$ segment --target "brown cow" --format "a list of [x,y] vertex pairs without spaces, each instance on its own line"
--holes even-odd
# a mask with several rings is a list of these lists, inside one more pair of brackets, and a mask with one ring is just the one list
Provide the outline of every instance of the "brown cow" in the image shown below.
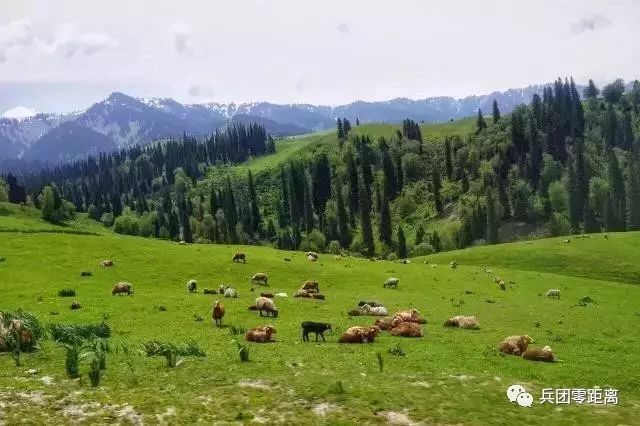
[[234,262],[238,262],[243,261],[241,262],[246,263],[246,254],[243,252],[236,252],[233,257],[232,261]]
[[125,294],[130,295],[133,293],[132,286],[130,283],[124,282],[118,282],[114,287],[112,291],[112,295],[121,294]]

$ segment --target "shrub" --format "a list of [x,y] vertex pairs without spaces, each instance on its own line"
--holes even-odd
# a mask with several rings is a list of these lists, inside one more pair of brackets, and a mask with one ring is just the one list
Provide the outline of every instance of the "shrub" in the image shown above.
[[565,215],[558,213],[553,213],[549,222],[550,230],[552,236],[557,236],[566,235],[570,234],[571,229],[571,225],[569,219]]
[[243,327],[240,327],[233,325],[229,328],[230,335],[233,336],[239,335],[241,334],[245,334],[247,330]]
[[431,246],[431,244],[423,242],[415,246],[414,247],[412,251],[412,256],[422,256],[429,255],[435,253],[433,246]]
[[234,340],[237,346],[238,350],[238,355],[239,357],[241,362],[249,362],[250,358],[250,352],[249,348],[245,345],[240,343],[238,340]]
[[380,372],[383,372],[384,366],[384,361],[381,352],[377,352],[376,355],[379,368]]
[[88,374],[92,386],[95,387],[99,386],[101,378],[103,373],[102,372],[100,360],[98,357],[94,357],[91,362],[90,367]]
[[154,340],[143,343],[143,348],[147,356],[158,356],[162,355],[166,356],[167,352],[175,351],[176,355],[185,356],[191,356],[202,357],[206,356],[206,353],[200,349],[197,343],[193,340],[178,346],[172,343],[164,342]]
[[406,353],[400,346],[400,344],[396,344],[396,345],[388,349],[388,353],[395,356],[404,356],[407,354]]
[[100,221],[105,227],[109,227],[113,226],[114,220],[113,214],[111,213],[105,213],[101,216]]
[[75,297],[76,295],[76,293],[74,289],[62,289],[58,291],[58,296],[61,297]]
[[65,362],[65,367],[68,377],[74,379],[80,377],[79,367],[81,350],[80,346],[77,342],[72,344],[62,344],[66,351]]
[[111,331],[110,326],[103,321],[103,322],[96,324],[62,324],[54,323],[49,325],[49,329],[52,339],[58,342],[70,344],[90,339],[101,338],[106,338],[110,337]]
[[309,233],[302,241],[299,248],[300,250],[305,251],[323,252],[325,248],[326,243],[326,239],[324,235],[318,230],[315,229]]
[[13,345],[18,348],[22,352],[31,352],[37,349],[39,340],[45,336],[45,331],[37,318],[34,314],[20,310],[13,312],[4,312],[0,311],[0,319],[4,322],[0,328],[9,329],[12,321],[14,320],[18,320],[22,323],[22,327],[30,331],[32,335],[28,336],[26,335],[14,336],[18,343]]
[[342,248],[338,240],[333,240],[328,244],[327,249],[328,252],[335,255],[341,254],[342,250]]

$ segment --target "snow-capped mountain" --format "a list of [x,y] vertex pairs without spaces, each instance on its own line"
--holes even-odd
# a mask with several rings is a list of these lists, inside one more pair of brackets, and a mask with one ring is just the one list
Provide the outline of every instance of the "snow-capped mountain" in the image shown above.
[[398,98],[382,102],[371,102],[359,101],[339,106],[328,106],[304,104],[281,105],[267,102],[230,104],[215,103],[199,104],[183,104],[168,98],[141,99],[116,92],[84,111],[60,115],[40,113],[34,116],[20,119],[0,118],[0,159],[20,158],[53,162],[81,157],[91,153],[120,148],[164,138],[178,137],[185,133],[204,136],[232,122],[257,122],[263,124],[270,133],[279,136],[288,136],[333,128],[338,117],[345,117],[352,121],[358,118],[361,123],[374,122],[399,122],[406,118],[428,122],[440,122],[474,115],[479,108],[489,113],[493,99],[497,100],[502,113],[508,113],[517,105],[529,102],[534,93],[541,93],[544,86],[538,85],[525,88],[457,99],[450,97],[435,97],[418,100]]

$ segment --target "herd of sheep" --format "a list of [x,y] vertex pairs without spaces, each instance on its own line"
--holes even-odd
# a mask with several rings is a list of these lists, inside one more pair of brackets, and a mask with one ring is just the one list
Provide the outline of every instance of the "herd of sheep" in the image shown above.
[[[347,329],[338,339],[338,343],[373,343],[378,335],[383,331],[387,331],[393,336],[418,338],[424,335],[421,325],[427,322],[416,309],[398,311],[392,315],[382,303],[375,301],[359,301],[358,307],[348,312],[348,316],[371,316],[378,317],[371,326],[354,326]],[[524,359],[529,360],[551,362],[555,360],[551,347],[535,348],[528,347],[534,341],[529,335],[522,336],[509,336],[496,346],[501,353],[520,356]],[[274,301],[275,297],[287,297],[287,293],[262,293],[248,309],[258,311],[261,316],[277,318],[279,313]],[[303,341],[309,341],[309,334],[314,333],[318,342],[318,337],[325,341],[323,332],[333,330],[330,323],[305,321],[301,323]],[[272,337],[277,330],[271,325],[250,329],[245,336],[246,341],[258,343],[273,342]],[[442,326],[472,330],[479,329],[480,325],[475,316],[455,316],[446,320]],[[300,289],[294,293],[294,297],[325,299],[324,295],[320,294],[320,287],[317,281],[310,280],[304,282]],[[211,316],[216,326],[221,326],[225,312],[222,302],[215,300],[212,305]],[[217,291],[205,288],[203,294],[222,294],[226,298],[238,298],[238,290],[222,284]],[[115,285],[112,291],[112,295],[133,294],[131,283],[121,282]],[[251,276],[251,283],[264,285],[268,285],[268,275],[261,272]],[[383,288],[398,288],[400,279],[392,277],[383,282]],[[248,257],[242,252],[236,252],[231,261],[246,263]],[[186,286],[188,293],[197,293],[197,281],[189,280]],[[545,295],[550,298],[560,298],[560,290],[551,288]],[[502,290],[506,290],[506,283],[500,278],[495,276],[493,280]],[[309,261],[318,261],[318,253],[310,252],[306,254]],[[106,260],[101,263],[103,267],[114,266],[113,260]],[[453,260],[449,265],[452,269],[457,269],[457,263]],[[492,273],[485,267],[484,272]]]

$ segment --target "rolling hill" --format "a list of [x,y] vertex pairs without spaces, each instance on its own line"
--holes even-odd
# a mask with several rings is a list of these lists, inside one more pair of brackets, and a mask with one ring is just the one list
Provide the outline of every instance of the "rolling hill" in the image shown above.
[[[9,354],[0,354],[0,422],[144,422],[244,422],[334,424],[405,422],[439,424],[504,424],[503,419],[517,419],[518,424],[538,424],[542,415],[549,424],[633,424],[640,411],[640,382],[628,369],[640,361],[637,326],[640,286],[605,280],[612,268],[603,252],[615,252],[619,259],[636,259],[633,242],[640,237],[638,232],[571,240],[570,244],[546,240],[445,253],[428,257],[429,265],[417,260],[409,264],[323,255],[318,262],[308,262],[303,254],[253,246],[189,245],[112,234],[76,235],[62,233],[68,228],[42,223],[36,210],[2,205],[0,249],[0,282],[5,283],[0,311],[29,310],[43,323],[84,324],[106,321],[112,330],[107,365],[99,387],[91,388],[87,378],[88,361],[81,361],[82,380],[69,380],[65,373],[65,348],[46,338],[36,352],[21,354],[22,367],[15,367]],[[348,326],[373,324],[373,317],[350,317],[345,313],[363,299],[381,300],[390,310],[417,308],[427,319],[424,338],[404,339],[383,333],[373,344],[337,345],[337,338]],[[569,404],[562,407],[538,403],[543,388],[617,388],[618,405]],[[538,345],[550,345],[561,362],[546,364],[498,354],[494,345],[507,335],[529,333]],[[277,297],[279,317],[266,319],[247,309],[260,291],[293,293],[306,279],[317,279],[326,301]],[[167,368],[162,357],[146,357],[140,350],[149,339],[179,344],[192,340],[207,354],[205,358],[186,356],[177,368]],[[240,363],[231,326],[247,328],[272,323],[277,329],[275,344],[249,344],[250,363]],[[234,286],[240,293],[239,299],[221,299],[226,306],[225,327],[215,328],[208,318],[213,297],[202,294],[202,287],[216,288],[221,282]],[[302,343],[299,326],[302,320],[330,321],[334,330],[325,343]],[[537,400],[528,410],[509,403],[504,392],[511,384],[521,383]],[[482,328],[474,331],[442,328],[443,320],[457,314],[476,314]],[[259,270],[269,274],[271,286],[251,292],[250,276]],[[113,283],[124,280],[133,283],[135,296],[111,297]],[[69,310],[72,299],[56,296],[59,289],[74,288],[81,310]],[[565,270],[547,268],[547,259],[564,253]],[[400,279],[399,290],[382,289],[382,282],[392,274]],[[247,264],[232,264],[230,255],[240,249],[248,254]],[[184,289],[187,279],[198,279],[200,293],[190,294]],[[512,283],[503,291],[491,281],[495,274]],[[561,290],[560,300],[542,297],[549,287]],[[99,268],[101,259],[114,258],[114,268]],[[581,297],[590,296],[596,303],[578,306]],[[458,260],[458,269],[448,268],[448,260]],[[92,277],[79,277],[82,270],[94,272]],[[87,226],[80,217],[77,230]],[[492,269],[488,275],[480,264]],[[382,356],[383,369],[376,360]],[[21,232],[40,229],[48,232]]]

